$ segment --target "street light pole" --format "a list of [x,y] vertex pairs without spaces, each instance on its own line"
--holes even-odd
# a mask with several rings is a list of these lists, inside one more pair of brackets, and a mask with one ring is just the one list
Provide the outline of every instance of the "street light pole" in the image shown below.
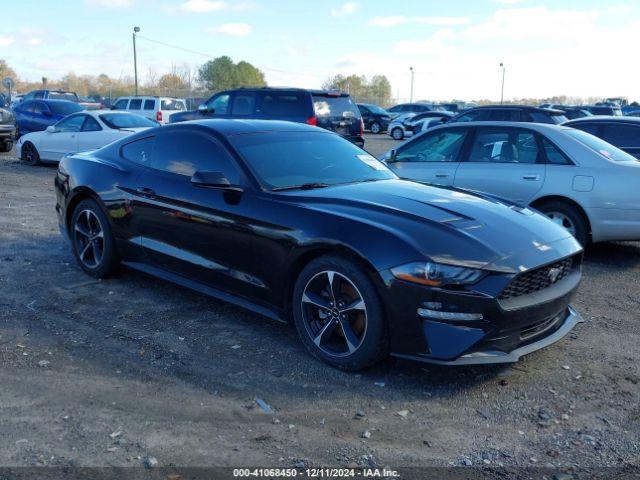
[[410,67],[411,77],[410,96],[410,103],[414,102],[413,101],[414,80],[414,70],[412,66]]
[[501,97],[501,102],[499,103],[503,104],[504,100],[504,89],[505,73],[505,69],[506,69],[503,63],[501,61],[500,66],[501,68],[502,66],[502,78]]
[[135,90],[135,95],[138,95],[138,84],[137,63],[136,41],[136,33],[140,32],[140,27],[135,26],[133,32],[133,42],[134,64],[134,68]]

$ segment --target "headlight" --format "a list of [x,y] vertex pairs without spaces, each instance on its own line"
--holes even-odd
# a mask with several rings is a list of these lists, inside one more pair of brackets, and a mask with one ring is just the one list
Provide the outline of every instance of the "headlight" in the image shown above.
[[433,262],[416,262],[392,268],[391,271],[396,278],[415,283],[432,286],[461,285],[466,285],[475,283],[481,279],[486,273],[485,271],[476,269],[442,264]]

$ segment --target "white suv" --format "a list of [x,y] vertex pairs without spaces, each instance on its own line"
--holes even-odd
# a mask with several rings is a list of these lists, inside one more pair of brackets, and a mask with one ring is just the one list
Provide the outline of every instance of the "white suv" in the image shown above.
[[148,96],[133,96],[129,97],[119,97],[111,108],[115,110],[126,110],[157,121],[163,124],[169,122],[169,116],[174,113],[186,110],[185,100],[168,97]]

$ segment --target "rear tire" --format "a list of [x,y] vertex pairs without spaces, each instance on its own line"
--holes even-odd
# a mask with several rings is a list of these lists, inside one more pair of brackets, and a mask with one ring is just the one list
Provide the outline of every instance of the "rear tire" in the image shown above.
[[97,278],[103,278],[114,272],[118,262],[115,244],[108,219],[102,210],[93,199],[81,200],[74,210],[69,231],[75,258],[81,268],[90,275]]
[[310,353],[317,358],[337,368],[347,371],[359,370],[372,365],[384,358],[388,352],[388,338],[382,303],[371,280],[360,266],[345,258],[334,255],[327,255],[311,261],[299,275],[294,288],[292,303],[294,323],[302,342]]
[[589,242],[589,234],[587,222],[582,213],[575,207],[565,202],[559,201],[549,201],[537,206],[538,210],[543,213],[556,223],[569,231],[584,248]]
[[377,122],[373,122],[370,127],[370,130],[372,134],[380,134],[382,130],[382,129],[381,125]]
[[404,138],[404,134],[403,130],[399,127],[396,127],[392,130],[391,135],[393,139],[398,141],[403,139]]
[[22,145],[20,159],[25,163],[32,166],[38,166],[41,162],[39,154],[35,146],[31,142],[27,142]]

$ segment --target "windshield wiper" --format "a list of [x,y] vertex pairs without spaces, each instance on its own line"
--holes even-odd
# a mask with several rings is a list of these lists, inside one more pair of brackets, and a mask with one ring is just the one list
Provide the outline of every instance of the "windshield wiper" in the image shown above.
[[272,191],[298,190],[307,190],[321,188],[329,187],[331,184],[315,182],[309,182],[311,183],[306,183],[298,185],[279,187],[273,188]]

